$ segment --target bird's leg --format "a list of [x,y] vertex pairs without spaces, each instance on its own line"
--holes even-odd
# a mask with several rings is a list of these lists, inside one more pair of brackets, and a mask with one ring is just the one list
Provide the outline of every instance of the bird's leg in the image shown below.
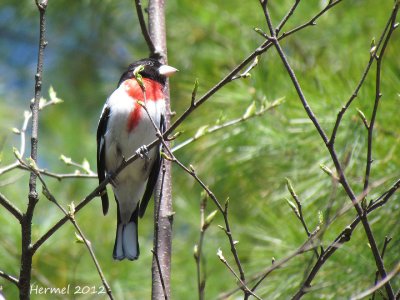
[[144,145],[139,148],[138,149],[136,152],[137,155],[142,159],[150,160],[149,155],[148,157],[149,151],[145,145]]

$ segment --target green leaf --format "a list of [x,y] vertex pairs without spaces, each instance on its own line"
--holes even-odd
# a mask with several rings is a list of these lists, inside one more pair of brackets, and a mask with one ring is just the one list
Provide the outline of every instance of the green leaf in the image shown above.
[[21,132],[18,128],[15,127],[11,129],[13,133],[18,134],[18,135],[22,133]]
[[39,101],[39,110],[40,110],[46,105],[47,101],[45,98],[41,97]]
[[197,94],[199,83],[198,79],[196,78],[192,92],[192,96],[191,99],[193,105],[194,102]]
[[208,193],[204,190],[202,190],[201,193],[201,201],[202,205],[206,206],[207,201],[209,197]]
[[50,86],[49,89],[48,94],[49,92],[50,101],[51,101],[55,104],[56,104],[64,102],[62,99],[58,98],[54,89],[53,86]]
[[296,192],[295,192],[292,184],[289,178],[285,178],[286,182],[287,189],[288,189],[293,198],[297,198],[297,196]]
[[142,90],[145,91],[145,87],[143,82],[142,75],[139,73],[144,70],[144,66],[142,65],[140,65],[134,69],[133,74],[135,78],[139,84]]
[[71,165],[72,161],[73,160],[69,157],[64,156],[66,155],[61,154],[60,156],[60,160],[64,162],[65,164],[70,165]]
[[281,98],[276,99],[269,105],[272,107],[276,107],[282,104],[283,102],[284,104],[285,97],[281,97]]
[[165,153],[166,152],[161,151],[160,154],[162,158],[168,160],[169,161],[173,161],[173,158],[172,158]]
[[194,137],[194,139],[196,139],[204,135],[204,133],[205,135],[209,126],[208,125],[204,125],[200,127],[197,131]]
[[246,119],[252,116],[256,113],[256,104],[254,100],[248,107],[245,112],[243,116],[243,119]]
[[202,230],[205,231],[210,225],[214,219],[216,215],[218,212],[218,210],[215,210],[209,214],[206,218],[203,225]]
[[296,215],[299,219],[300,215],[299,211],[296,205],[290,200],[286,198],[285,199],[286,201],[292,210]]
[[199,251],[198,246],[196,243],[193,250],[194,258],[197,260],[199,256]]
[[82,164],[82,168],[86,171],[85,172],[89,173],[93,172],[91,170],[89,161],[85,158],[84,159]]
[[81,235],[76,232],[75,233],[75,241],[76,243],[80,243],[84,244],[84,241]]
[[219,248],[218,247],[217,254],[218,258],[223,262],[224,262],[225,264],[226,260],[223,255],[222,250]]
[[18,160],[22,160],[22,158],[21,154],[17,148],[15,147],[13,147],[13,152],[15,156]]
[[73,201],[72,200],[71,204],[68,205],[68,212],[71,217],[74,217],[75,213],[75,206]]
[[141,107],[145,106],[145,103],[143,101],[137,100],[136,102],[141,106],[143,106]]
[[331,169],[325,165],[324,164],[320,164],[320,168],[327,174],[332,177],[333,175],[333,173]]
[[34,160],[30,157],[28,158],[27,159],[28,163],[30,167],[34,170],[38,170],[38,167],[35,160]]

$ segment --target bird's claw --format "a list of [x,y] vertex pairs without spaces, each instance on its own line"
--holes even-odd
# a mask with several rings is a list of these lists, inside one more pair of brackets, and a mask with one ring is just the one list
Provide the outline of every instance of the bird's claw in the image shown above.
[[149,151],[145,145],[141,146],[136,152],[136,154],[142,159],[149,159],[149,155],[148,157]]

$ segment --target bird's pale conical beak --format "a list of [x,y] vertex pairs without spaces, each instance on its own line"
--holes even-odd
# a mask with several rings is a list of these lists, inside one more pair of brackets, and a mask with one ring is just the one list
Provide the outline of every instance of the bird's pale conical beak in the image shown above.
[[162,65],[158,70],[159,74],[164,76],[168,77],[172,75],[178,71],[177,69],[168,65]]

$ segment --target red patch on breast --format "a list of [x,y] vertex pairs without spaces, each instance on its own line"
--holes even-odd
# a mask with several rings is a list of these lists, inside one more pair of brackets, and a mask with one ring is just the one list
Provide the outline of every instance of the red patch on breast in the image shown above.
[[123,86],[128,95],[131,97],[134,102],[134,106],[129,116],[127,125],[127,129],[130,133],[137,125],[142,117],[142,113],[146,113],[142,109],[141,105],[136,102],[139,101],[155,101],[159,100],[164,99],[163,89],[161,84],[151,79],[143,78],[143,83],[145,87],[145,97],[142,89],[138,83],[136,79],[129,79],[123,82]]
[[140,105],[135,101],[134,106],[129,115],[127,126],[127,128],[128,132],[132,131],[138,124],[141,118],[142,113],[142,109]]
[[[153,80],[147,78],[143,78],[142,80],[145,88],[146,100],[150,100],[155,101],[164,98],[162,85],[159,83]],[[127,93],[133,98],[140,101],[144,101],[144,95],[142,90],[136,79],[129,79],[123,82],[123,84]]]

